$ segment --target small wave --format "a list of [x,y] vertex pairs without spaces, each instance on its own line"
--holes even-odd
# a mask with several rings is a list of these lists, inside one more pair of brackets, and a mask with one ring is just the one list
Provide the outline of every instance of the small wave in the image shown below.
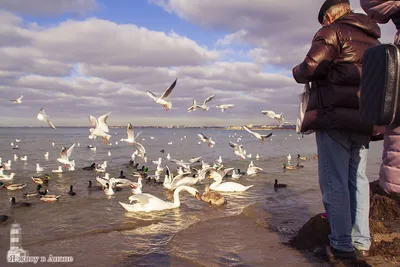
[[144,222],[140,222],[130,223],[118,226],[111,227],[100,229],[96,229],[71,235],[59,237],[43,239],[28,243],[24,244],[24,246],[41,245],[46,244],[51,242],[60,241],[76,238],[85,237],[100,234],[106,234],[112,232],[120,232],[124,231],[133,230],[151,225],[152,224],[156,224],[160,222],[161,221],[142,221]]

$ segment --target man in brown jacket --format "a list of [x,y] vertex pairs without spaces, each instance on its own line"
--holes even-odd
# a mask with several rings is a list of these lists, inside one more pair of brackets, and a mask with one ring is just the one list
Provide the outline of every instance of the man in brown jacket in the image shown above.
[[330,238],[330,250],[335,257],[341,259],[354,259],[357,255],[366,256],[370,246],[369,215],[369,183],[366,173],[366,162],[370,139],[375,129],[372,125],[362,124],[359,118],[359,104],[357,94],[360,88],[362,61],[362,57],[366,49],[379,44],[380,28],[365,15],[353,13],[348,0],[326,0],[323,4],[319,13],[318,19],[322,27],[314,36],[311,47],[304,61],[293,68],[293,76],[298,83],[311,83],[311,96],[304,119],[303,130],[315,130],[318,153],[318,163],[319,181],[324,205],[331,230]]

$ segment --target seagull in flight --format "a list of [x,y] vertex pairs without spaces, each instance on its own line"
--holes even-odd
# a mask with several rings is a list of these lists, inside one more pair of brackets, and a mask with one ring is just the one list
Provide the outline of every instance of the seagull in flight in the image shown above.
[[107,142],[111,137],[112,136],[106,133],[110,132],[107,124],[107,120],[111,112],[108,113],[101,116],[97,119],[91,115],[89,116],[89,120],[92,126],[96,127],[94,128],[90,128],[89,130],[90,132],[89,139],[95,139],[98,137],[102,137],[104,145],[108,143]]
[[44,108],[41,108],[41,109],[37,116],[37,119],[43,121],[47,123],[51,128],[56,129],[56,128],[50,120],[50,116],[48,116],[45,112]]
[[242,159],[246,159],[246,155],[243,145],[239,145],[235,143],[231,142],[229,142],[229,144],[234,150],[235,155],[236,155],[242,158]]
[[167,100],[168,96],[169,96],[176,85],[177,81],[177,77],[176,79],[164,92],[160,97],[158,97],[153,93],[151,91],[147,91],[147,95],[151,97],[155,103],[162,105],[165,109],[166,111],[171,110],[172,106],[172,102]]
[[210,107],[209,108],[208,104],[215,96],[216,95],[211,95],[213,96],[210,96],[204,100],[203,105],[197,105],[197,107],[202,109],[204,111],[208,111]]
[[187,110],[188,112],[192,112],[196,110],[198,106],[196,103],[196,100],[193,100],[193,105],[188,108]]
[[20,97],[14,100],[9,100],[11,101],[15,104],[21,104],[22,102],[23,95],[20,96]]
[[57,159],[57,161],[65,165],[75,166],[75,162],[74,161],[70,161],[69,158],[71,156],[73,149],[75,145],[75,143],[68,149],[67,149],[64,147],[62,147],[60,154],[60,158]]
[[200,138],[204,143],[208,143],[209,148],[210,147],[213,147],[215,145],[215,141],[214,141],[210,138],[206,137],[204,134],[200,133],[198,135]]
[[252,131],[246,126],[242,126],[246,131],[253,135],[258,139],[263,141],[266,138],[270,138],[268,137],[272,136],[272,132],[267,135],[262,135],[258,133]]
[[127,130],[127,137],[129,138],[125,139],[121,139],[120,141],[121,141],[133,144],[135,143],[135,139],[139,137],[138,136],[142,133],[140,131],[136,136],[135,138],[134,134],[134,130],[133,127],[131,123],[128,123]]
[[271,118],[276,120],[280,123],[283,123],[284,122],[283,113],[278,114],[273,111],[268,110],[265,110],[261,111],[263,114]]
[[221,112],[223,112],[228,109],[232,109],[234,105],[235,104],[224,104],[220,105],[217,105],[216,107],[221,109]]

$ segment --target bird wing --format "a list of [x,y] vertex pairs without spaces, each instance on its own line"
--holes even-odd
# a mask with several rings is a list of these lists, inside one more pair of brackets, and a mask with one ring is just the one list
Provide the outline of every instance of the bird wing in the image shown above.
[[112,113],[110,112],[108,113],[107,113],[103,115],[98,118],[98,126],[103,132],[108,133],[109,131],[107,123],[107,120],[109,116]]
[[50,120],[48,115],[47,117],[45,117],[46,122],[51,128],[56,129],[56,128]]
[[204,106],[208,105],[206,104],[211,101],[215,96],[216,95],[211,95],[213,96],[208,96],[210,97],[206,98],[203,104]]
[[230,141],[229,144],[230,146],[236,150],[238,146],[237,144]]
[[64,160],[67,160],[68,162],[68,158],[67,149],[65,147],[62,147],[60,154],[60,158]]
[[201,139],[208,140],[208,139],[204,134],[200,133],[198,135]]
[[176,79],[165,91],[160,98],[163,99],[167,98],[170,94],[176,85],[177,81],[177,77]]
[[189,163],[193,164],[194,163],[198,162],[202,157],[200,155],[200,157],[189,159]]
[[251,131],[247,126],[242,126],[246,131],[253,135],[255,135],[255,132]]
[[273,118],[278,115],[273,111],[267,110],[265,110],[260,112],[264,113],[263,114],[268,116],[272,118]]
[[128,123],[127,130],[127,135],[128,139],[133,140],[134,140],[135,136],[134,138],[134,131],[133,127],[131,123]]
[[142,206],[149,204],[151,199],[150,195],[146,194],[136,194],[138,195],[133,195],[129,197],[130,202],[131,201],[134,200],[140,203],[141,207]]
[[262,138],[270,138],[268,137],[272,136],[273,133],[272,132],[267,135],[261,135]]
[[22,95],[16,100],[21,101],[23,99],[23,95]]
[[143,145],[137,142],[136,141],[135,145],[140,155],[143,159],[146,157],[146,151]]
[[75,145],[75,143],[66,151],[67,155],[66,153],[67,157],[68,158],[71,156],[73,149]]
[[50,116],[49,116],[45,113],[44,108],[42,108],[39,113],[40,114],[42,115],[44,120],[50,127],[54,129],[56,128],[50,120]]
[[147,91],[147,95],[150,97],[155,101],[157,100],[157,96],[152,93],[153,92]]
[[97,119],[91,115],[89,116],[89,120],[92,126],[97,127]]

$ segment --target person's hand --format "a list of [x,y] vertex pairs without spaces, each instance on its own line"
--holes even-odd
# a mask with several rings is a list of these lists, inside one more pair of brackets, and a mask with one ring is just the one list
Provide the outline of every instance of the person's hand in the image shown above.
[[385,134],[385,126],[378,126],[374,125],[373,127],[373,131],[372,135],[375,136],[382,134]]

